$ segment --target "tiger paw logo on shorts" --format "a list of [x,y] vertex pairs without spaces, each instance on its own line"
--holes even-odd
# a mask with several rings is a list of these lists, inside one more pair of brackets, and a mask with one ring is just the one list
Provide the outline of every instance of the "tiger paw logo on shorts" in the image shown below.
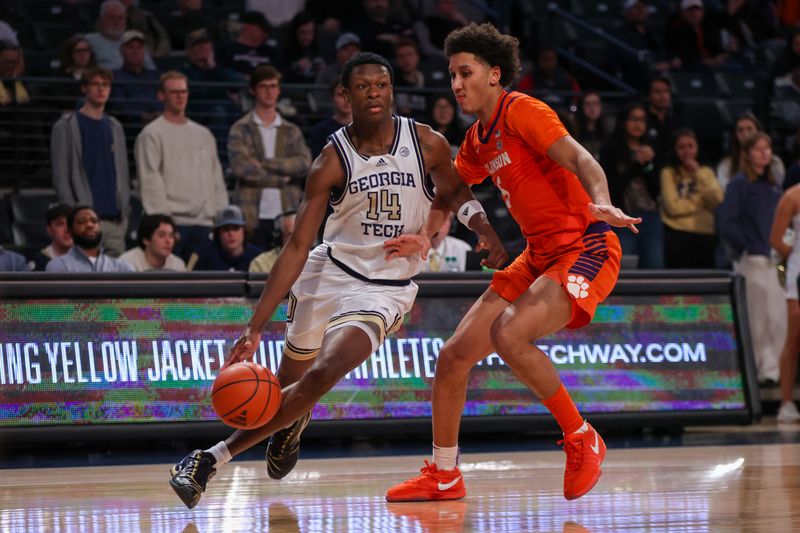
[[577,275],[568,275],[567,291],[577,299],[584,298],[588,296],[589,283],[585,279],[583,276]]

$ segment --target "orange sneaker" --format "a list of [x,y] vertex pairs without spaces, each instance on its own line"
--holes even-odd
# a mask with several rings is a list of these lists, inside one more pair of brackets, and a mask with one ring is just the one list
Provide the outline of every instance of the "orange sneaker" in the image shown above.
[[603,440],[590,424],[586,423],[588,429],[582,433],[573,433],[567,436],[557,444],[563,444],[563,448],[567,456],[563,490],[566,500],[574,500],[588,493],[598,481],[601,474],[601,464],[606,454],[606,447]]
[[425,466],[420,470],[421,474],[389,489],[386,494],[386,502],[445,500],[453,500],[463,498],[466,494],[465,485],[460,471],[457,466],[454,470],[439,470],[435,464],[431,464],[425,459]]

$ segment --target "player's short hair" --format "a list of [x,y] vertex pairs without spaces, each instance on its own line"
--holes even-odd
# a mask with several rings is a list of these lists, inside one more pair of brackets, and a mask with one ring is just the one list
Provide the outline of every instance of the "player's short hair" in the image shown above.
[[393,70],[389,62],[383,57],[377,54],[370,52],[360,52],[349,59],[344,65],[341,76],[343,86],[349,89],[349,83],[352,72],[354,68],[363,65],[369,65],[371,64],[383,66],[387,69],[390,77],[390,81],[393,85],[394,79],[394,75]]
[[164,88],[167,81],[175,79],[180,79],[187,80],[188,85],[188,79],[186,75],[181,72],[174,70],[170,70],[161,75],[159,79],[159,91],[164,92]]
[[110,70],[100,67],[90,67],[85,69],[80,78],[80,86],[83,87],[90,85],[93,79],[100,77],[105,79],[110,85],[113,81],[113,75]]
[[84,210],[90,210],[94,212],[94,209],[90,206],[84,205],[80,205],[72,208],[67,216],[67,227],[71,230],[73,226],[75,218],[76,218],[78,213]]
[[153,235],[162,223],[170,225],[175,233],[177,233],[177,228],[174,221],[170,216],[162,214],[143,215],[137,230],[137,245],[144,250],[146,246],[145,245],[144,240],[151,240]]
[[259,83],[266,80],[276,80],[280,82],[282,76],[281,72],[271,65],[261,65],[253,70],[250,76],[249,83],[249,89],[255,90]]
[[499,67],[501,73],[500,80],[501,85],[508,86],[515,80],[520,71],[519,40],[513,36],[502,34],[490,23],[477,24],[471,23],[466,26],[451,32],[445,40],[444,47],[445,54],[448,58],[459,53],[471,53],[491,67]]
[[48,225],[62,217],[66,219],[69,215],[71,211],[71,207],[65,204],[55,204],[49,208],[46,214],[46,225]]

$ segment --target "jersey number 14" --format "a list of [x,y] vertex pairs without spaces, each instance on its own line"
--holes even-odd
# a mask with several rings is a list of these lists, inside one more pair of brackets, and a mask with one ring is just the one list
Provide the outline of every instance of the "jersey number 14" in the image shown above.
[[371,220],[380,220],[382,214],[386,214],[387,219],[393,221],[397,221],[401,220],[401,207],[398,193],[393,193],[385,189],[377,191],[368,192],[369,208],[366,217]]

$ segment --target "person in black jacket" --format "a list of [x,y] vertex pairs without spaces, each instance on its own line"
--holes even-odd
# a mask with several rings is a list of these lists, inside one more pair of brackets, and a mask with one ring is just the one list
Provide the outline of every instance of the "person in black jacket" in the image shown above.
[[643,218],[637,235],[631,232],[617,231],[624,255],[638,255],[640,268],[663,268],[663,227],[660,217],[657,203],[659,188],[659,180],[654,163],[657,154],[652,147],[646,144],[647,114],[645,104],[635,103],[627,106],[620,115],[614,134],[601,150],[600,162],[607,176],[612,204],[618,205],[631,216]]

